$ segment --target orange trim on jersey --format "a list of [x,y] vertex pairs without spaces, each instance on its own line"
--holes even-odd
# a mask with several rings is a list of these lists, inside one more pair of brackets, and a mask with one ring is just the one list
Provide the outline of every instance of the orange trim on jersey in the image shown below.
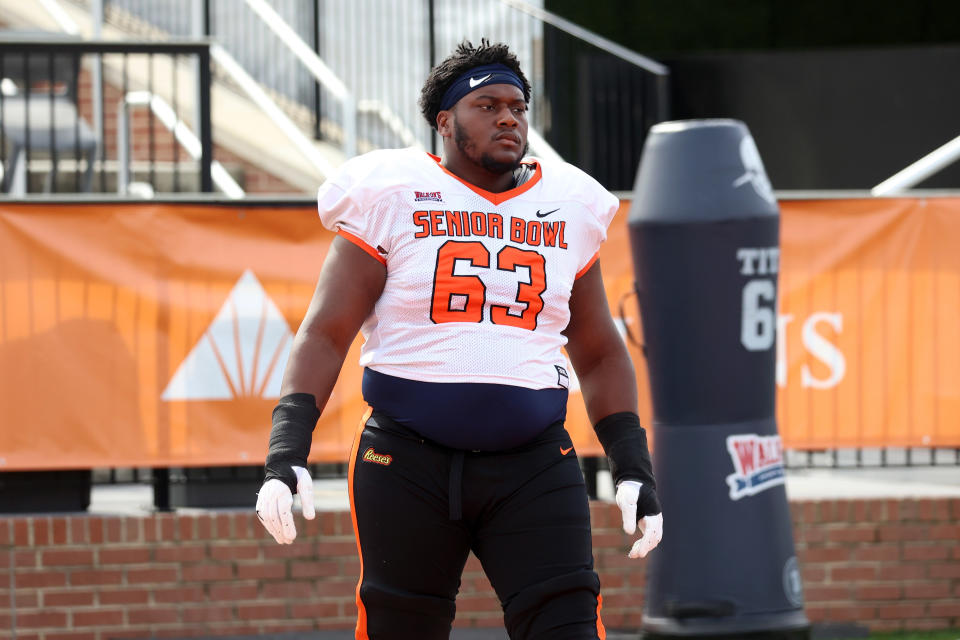
[[599,640],[605,640],[606,636],[605,629],[601,619],[600,612],[602,608],[602,595],[598,593],[597,600],[597,632]]
[[594,255],[586,265],[579,271],[575,274],[575,279],[578,279],[586,273],[594,264],[598,260],[599,256],[599,252]]
[[360,591],[363,580],[363,559],[357,522],[353,486],[353,480],[360,440],[366,423],[372,414],[373,408],[368,406],[360,422],[351,449],[348,467],[348,489],[352,522],[360,563],[360,575],[356,589],[356,602],[358,609],[358,617],[355,638],[359,640],[369,640],[367,632],[367,617],[365,607],[360,596]]
[[379,253],[376,249],[372,247],[360,238],[340,228],[337,233],[346,239],[359,247],[374,258],[386,266],[386,258]]
[[542,178],[542,171],[539,163],[529,162],[522,164],[533,164],[535,167],[534,175],[527,181],[521,185],[500,193],[495,193],[485,190],[470,183],[451,172],[441,164],[441,158],[435,155],[428,153],[428,155],[436,161],[439,168],[447,174],[460,182],[479,195],[483,197],[495,205],[499,205],[508,200],[524,193],[534,186]]

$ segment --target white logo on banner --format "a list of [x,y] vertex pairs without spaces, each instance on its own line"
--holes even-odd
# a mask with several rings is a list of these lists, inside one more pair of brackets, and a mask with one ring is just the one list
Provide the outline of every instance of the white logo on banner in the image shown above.
[[227,400],[240,397],[279,398],[282,375],[290,352],[293,335],[286,321],[253,273],[247,269],[238,281],[209,327],[179,367],[162,394],[162,400]]

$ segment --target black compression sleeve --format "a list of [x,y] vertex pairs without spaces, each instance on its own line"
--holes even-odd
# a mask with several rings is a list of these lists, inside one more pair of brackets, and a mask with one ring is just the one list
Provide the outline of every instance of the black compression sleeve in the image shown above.
[[286,483],[292,493],[296,493],[297,478],[292,466],[306,467],[312,440],[312,434],[320,415],[314,395],[306,393],[292,393],[281,398],[272,413],[272,426],[265,466],[266,473],[265,480],[278,479]]
[[655,489],[655,481],[645,431],[640,424],[638,414],[631,412],[620,412],[606,416],[593,427],[608,458],[615,487],[622,480],[637,480]]

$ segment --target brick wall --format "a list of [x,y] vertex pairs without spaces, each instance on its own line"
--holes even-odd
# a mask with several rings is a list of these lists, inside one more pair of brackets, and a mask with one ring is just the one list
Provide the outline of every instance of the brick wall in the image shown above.
[[[214,511],[132,517],[87,515],[0,517],[0,638],[9,638],[15,615],[17,640],[104,640],[108,638],[240,634],[353,627],[355,619],[354,591],[359,569],[349,512],[324,512],[310,523],[298,518],[300,534],[295,544],[280,547],[269,538],[249,511]],[[960,627],[960,499],[851,500],[792,503],[792,510],[810,621],[858,623],[876,629],[920,629]],[[605,623],[611,629],[635,629],[641,623],[645,563],[626,559],[629,540],[620,530],[620,516],[614,504],[592,504],[596,564],[603,586]],[[458,626],[500,626],[500,609],[476,559],[470,558],[458,602]]]

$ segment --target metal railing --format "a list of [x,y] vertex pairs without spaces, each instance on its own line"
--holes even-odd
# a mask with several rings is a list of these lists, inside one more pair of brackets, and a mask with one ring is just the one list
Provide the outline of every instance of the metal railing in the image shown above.
[[[202,156],[202,143],[173,109],[163,98],[145,91],[133,91],[124,96],[118,109],[118,167],[117,194],[130,195],[132,182],[130,160],[130,107],[147,107],[166,129],[173,134],[176,141],[194,160],[200,160]],[[211,164],[211,179],[218,189],[231,199],[243,198],[245,193],[219,161],[213,160]],[[173,191],[179,191],[179,163],[174,165],[173,184]]]
[[[209,35],[284,111],[291,121],[317,138],[339,145],[349,157],[353,150],[419,145],[436,152],[437,140],[417,108],[420,88],[431,67],[465,39],[478,43],[481,37],[508,43],[520,59],[535,91],[531,105],[531,146],[536,154],[548,146],[565,159],[584,168],[610,189],[631,189],[648,127],[669,117],[667,68],[544,10],[541,2],[514,0],[270,0],[269,5],[261,0],[103,0],[107,22],[148,37]],[[90,0],[70,0],[88,7]]]
[[[107,42],[6,32],[0,42],[0,67],[7,90],[0,93],[0,164],[3,168],[2,192],[18,197],[41,190],[48,192],[115,192],[119,169],[118,131],[108,126],[90,126],[98,112],[110,115],[119,105],[102,103],[103,92],[94,90],[97,80],[83,60],[98,56],[110,84],[124,95],[137,87],[152,95],[165,95],[174,115],[186,107],[200,120],[193,123],[198,133],[198,163],[191,160],[193,178],[184,190],[208,192],[214,190],[211,172],[213,151],[210,111],[210,48],[206,42]],[[147,157],[149,181],[155,190],[179,190],[178,177],[181,167],[180,143],[172,131],[169,138],[158,136],[158,119],[151,109],[144,122],[138,120],[140,144],[132,153]],[[162,165],[174,174],[173,188],[158,189],[157,168]],[[184,86],[192,89],[186,99],[181,94]],[[200,69],[198,79],[193,67]]]
[[953,139],[872,188],[870,193],[874,196],[891,195],[913,187],[927,178],[960,159],[960,135]]

